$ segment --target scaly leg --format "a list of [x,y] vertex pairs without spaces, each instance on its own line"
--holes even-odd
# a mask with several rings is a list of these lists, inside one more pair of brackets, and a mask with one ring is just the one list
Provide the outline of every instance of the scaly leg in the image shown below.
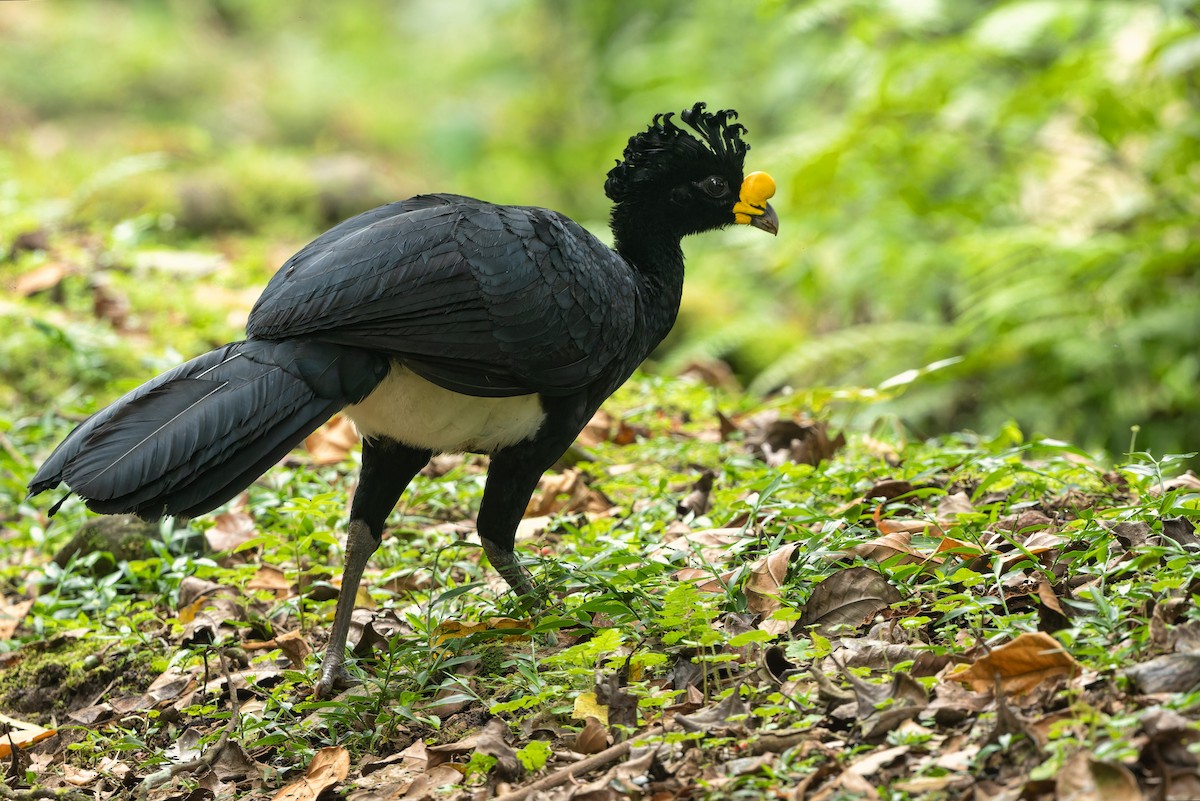
[[484,550],[492,564],[521,600],[527,610],[534,606],[533,585],[528,571],[520,565],[514,552],[516,529],[541,476],[558,460],[571,444],[583,423],[574,424],[577,417],[586,422],[587,417],[581,410],[568,417],[560,418],[560,424],[553,430],[544,430],[534,440],[507,448],[492,457],[488,470],[488,477],[477,520],[477,528]]
[[333,625],[313,694],[316,698],[328,697],[335,688],[349,683],[344,667],[345,648],[358,588],[368,560],[380,544],[386,518],[411,480],[429,462],[431,451],[412,448],[388,439],[363,440],[363,462],[357,489],[353,498],[342,582]]

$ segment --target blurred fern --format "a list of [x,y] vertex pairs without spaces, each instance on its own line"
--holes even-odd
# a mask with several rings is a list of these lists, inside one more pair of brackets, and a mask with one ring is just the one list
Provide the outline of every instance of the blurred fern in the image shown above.
[[[781,172],[783,236],[771,256],[775,266],[738,291],[743,312],[685,340],[740,367],[757,363],[750,388],[764,393],[785,385],[871,385],[902,369],[959,356],[955,366],[923,377],[879,412],[899,413],[919,428],[995,427],[1015,418],[1022,427],[1121,451],[1133,425],[1141,425],[1141,443],[1162,451],[1194,449],[1200,438],[1200,272],[1195,267],[1200,256],[1200,175],[1193,166],[1200,155],[1199,59],[1185,60],[1181,43],[1200,41],[1193,16],[1153,3],[1030,2],[888,5],[812,2],[777,10],[779,24],[803,30],[802,52],[823,54],[804,82],[821,93],[795,97],[770,169]],[[716,290],[723,266],[704,262],[693,273]]]

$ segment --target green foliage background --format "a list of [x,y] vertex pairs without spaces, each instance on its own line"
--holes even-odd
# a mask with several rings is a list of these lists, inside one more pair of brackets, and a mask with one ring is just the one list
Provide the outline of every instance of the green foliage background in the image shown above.
[[[1138,448],[1188,451],[1200,443],[1200,281],[1197,268],[1200,198],[1200,30],[1193,2],[898,0],[557,2],[553,0],[365,2],[242,0],[0,3],[0,243],[3,286],[50,260],[66,258],[91,269],[128,266],[144,248],[217,250],[230,257],[227,271],[202,279],[233,292],[252,292],[291,249],[340,217],[385,200],[425,191],[451,191],[560,209],[602,232],[607,211],[601,180],[628,136],[658,113],[698,101],[740,110],[753,146],[748,166],[776,176],[782,232],[776,241],[742,229],[689,242],[689,283],[679,327],[658,357],[665,370],[712,357],[727,359],[751,389],[877,386],[892,376],[950,359],[860,415],[896,415],[920,434],[1017,420],[1025,429],[1122,452],[1139,425]],[[238,335],[238,319],[209,301],[193,281],[117,269],[115,277],[149,336],[132,342],[82,313],[62,319],[60,309],[86,310],[85,277],[74,276],[55,297],[3,298],[0,311],[10,332],[0,350],[7,406],[92,405],[156,367]],[[16,236],[37,228],[77,237],[47,253],[12,250]]]

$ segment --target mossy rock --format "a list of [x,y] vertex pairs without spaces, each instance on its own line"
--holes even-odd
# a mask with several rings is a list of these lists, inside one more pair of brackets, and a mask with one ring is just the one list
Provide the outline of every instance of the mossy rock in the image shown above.
[[53,562],[64,568],[72,559],[94,553],[103,554],[93,564],[88,572],[95,577],[112,573],[121,562],[152,558],[158,554],[151,543],[160,539],[159,524],[147,522],[133,515],[115,515],[100,517],[88,520],[68,543],[55,554]]

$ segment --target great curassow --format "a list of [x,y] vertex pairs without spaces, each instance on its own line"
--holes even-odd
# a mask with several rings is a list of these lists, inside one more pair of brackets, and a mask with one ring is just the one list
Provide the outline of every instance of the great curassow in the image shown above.
[[566,216],[543,208],[503,206],[452,194],[422,195],[377,208],[338,224],[291,257],[273,277],[248,317],[247,338],[198,357],[137,388],[83,422],[54,451],[29,483],[31,496],[64,483],[95,512],[188,518],[210,511],[235,496],[340,409],[354,422],[363,438],[362,467],[351,509],[342,588],[315,692],[320,697],[345,680],[344,651],[356,594],[365,565],[380,543],[386,518],[408,484],[436,452],[489,453],[491,463],[476,526],[487,556],[514,591],[526,597],[533,587],[514,555],[515,530],[540,477],[564,453],[603,401],[626,380],[670,330],[678,313],[684,277],[681,237],[738,223],[777,233],[778,219],[768,202],[776,187],[766,173],[742,174],[747,145],[734,111],[707,112],[701,102],[678,116],[696,135],[674,124],[673,114],[657,115],[648,129],[633,136],[605,182],[615,246],[611,249]]

